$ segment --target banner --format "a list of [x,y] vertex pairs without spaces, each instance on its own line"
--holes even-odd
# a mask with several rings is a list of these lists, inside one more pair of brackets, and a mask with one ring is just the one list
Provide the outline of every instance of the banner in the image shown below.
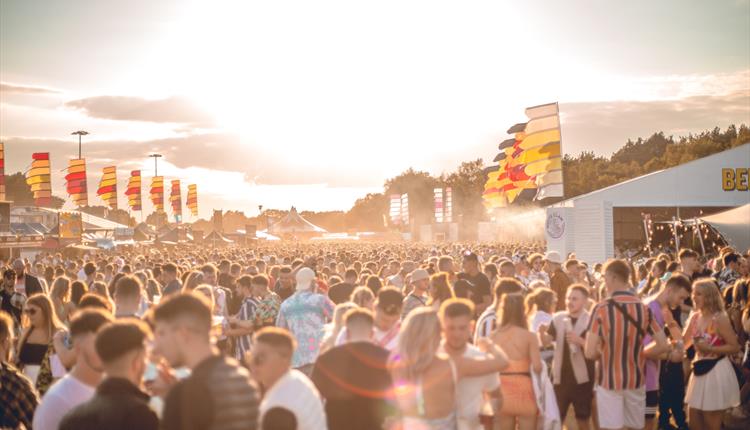
[[408,194],[405,193],[400,196],[401,204],[400,208],[401,210],[401,220],[402,224],[407,225],[409,224],[409,213]]
[[150,191],[150,199],[154,207],[154,211],[158,213],[164,212],[164,193],[163,176],[153,176],[152,179]]
[[85,159],[69,159],[69,164],[65,178],[66,182],[66,190],[73,203],[78,207],[88,206],[88,197],[87,180]]
[[82,235],[83,229],[82,219],[80,213],[65,212],[61,212],[58,217],[59,223],[59,237],[62,239],[69,239],[80,240]]
[[102,175],[97,192],[97,194],[111,210],[118,210],[117,187],[117,183],[116,166],[103,167]]
[[400,224],[401,220],[401,195],[395,194],[390,196],[390,211],[389,209],[390,220],[392,224],[396,225]]
[[186,206],[190,209],[192,216],[197,217],[198,215],[198,211],[197,188],[197,184],[188,185],[188,190]]
[[182,220],[182,210],[181,189],[180,180],[172,180],[171,185],[170,200],[173,214],[175,218],[175,222],[180,223]]
[[447,223],[453,223],[452,212],[452,188],[448,186],[445,190],[444,213],[444,221]]
[[0,202],[4,201],[6,200],[5,179],[5,173],[4,168],[5,164],[4,153],[4,143],[0,142]]
[[444,211],[443,192],[443,188],[434,188],[434,205],[435,223],[444,223]]
[[51,183],[51,166],[49,157],[49,153],[33,153],[31,168],[26,173],[26,183],[30,186],[36,206],[41,207],[51,207],[52,200]]
[[128,198],[128,205],[131,211],[141,211],[142,209],[141,179],[141,174],[140,170],[135,170],[131,171],[131,175],[128,182],[127,188],[125,193]]

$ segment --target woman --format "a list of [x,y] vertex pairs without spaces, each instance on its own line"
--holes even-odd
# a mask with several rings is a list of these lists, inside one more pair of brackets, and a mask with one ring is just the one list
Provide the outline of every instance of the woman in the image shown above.
[[55,352],[53,344],[53,340],[58,331],[63,330],[63,326],[55,314],[52,301],[43,294],[39,293],[28,298],[23,312],[24,316],[22,323],[24,329],[19,341],[17,350],[16,365],[34,384],[40,395],[44,394],[54,381],[52,373],[51,359]]
[[437,311],[423,306],[410,312],[401,328],[397,351],[390,356],[389,365],[394,382],[396,399],[402,414],[402,430],[455,430],[457,425],[455,412],[456,406],[456,387],[459,378],[483,375],[497,371],[506,364],[502,351],[485,339],[480,343],[489,350],[490,358],[483,360],[462,359],[453,361],[448,356],[437,353],[441,340],[441,330]]
[[98,295],[107,299],[111,301],[111,299],[109,295],[109,291],[106,284],[101,281],[97,281],[92,283],[90,287],[90,292]]
[[375,297],[373,293],[370,288],[366,287],[357,287],[352,293],[350,297],[350,301],[354,303],[358,306],[372,311],[374,309]]
[[88,291],[88,289],[85,283],[80,281],[75,281],[71,283],[71,290],[70,301],[74,306],[77,309],[81,299]]
[[500,372],[501,390],[503,397],[503,404],[500,411],[501,419],[496,421],[495,429],[511,430],[516,428],[516,421],[519,430],[532,430],[536,428],[536,422],[538,411],[530,372],[540,373],[542,368],[538,337],[532,332],[527,329],[527,321],[523,309],[524,301],[520,294],[514,293],[504,295],[497,314],[498,328],[491,336],[492,341],[497,345],[501,345],[509,360],[509,366],[504,371]]
[[643,288],[639,293],[642,298],[658,292],[661,288],[661,279],[666,272],[668,262],[664,259],[659,259],[654,262],[652,266]]
[[696,352],[693,364],[693,370],[688,383],[685,400],[688,406],[689,425],[692,430],[712,429],[720,429],[724,411],[739,404],[739,389],[736,376],[727,356],[737,353],[739,349],[738,341],[724,307],[717,284],[711,279],[702,279],[694,283],[692,297],[695,311],[688,320],[684,333],[686,349],[694,345]]
[[322,354],[333,347],[337,338],[344,327],[344,323],[343,319],[345,314],[349,311],[358,307],[355,303],[349,302],[346,302],[336,305],[333,315],[333,321],[324,325],[324,337],[321,343],[319,354]]
[[495,285],[499,275],[498,272],[498,268],[496,264],[494,263],[489,263],[484,266],[484,273],[489,280],[491,286]]
[[435,274],[430,277],[430,284],[428,292],[429,298],[426,306],[431,306],[434,310],[438,310],[444,301],[455,297],[455,296],[448,280],[449,274],[446,272],[441,272]]
[[69,278],[63,276],[55,279],[52,284],[49,295],[53,305],[54,311],[59,321],[66,323],[71,315],[75,307],[75,305],[70,302],[70,286],[71,282]]
[[189,292],[195,289],[199,286],[204,283],[203,273],[196,270],[194,270],[188,273],[183,284],[183,292]]
[[557,296],[555,292],[548,288],[544,287],[535,289],[527,296],[525,301],[526,309],[526,315],[528,315],[529,325],[530,331],[536,333],[540,325],[549,325],[552,320],[552,316],[557,305]]

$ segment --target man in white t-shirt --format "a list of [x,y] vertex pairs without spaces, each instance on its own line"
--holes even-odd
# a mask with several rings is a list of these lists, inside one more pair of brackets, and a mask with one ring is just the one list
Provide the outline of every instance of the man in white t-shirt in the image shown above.
[[[398,344],[401,323],[400,318],[402,311],[404,296],[396,287],[384,287],[379,290],[375,304],[373,333],[372,342],[377,345],[391,352],[395,350]],[[339,334],[334,345],[338,346],[343,345],[346,341],[348,333],[345,327]]]
[[291,360],[296,344],[294,338],[287,330],[276,327],[266,327],[255,333],[253,340],[253,346],[248,358],[251,371],[255,377],[263,386],[265,390],[265,395],[260,405],[259,412],[259,428],[265,428],[264,421],[272,418],[266,414],[270,409],[277,413],[281,410],[286,410],[296,419],[297,429],[314,429],[327,430],[327,422],[320,394],[312,382],[301,372],[291,368]]
[[[458,382],[456,400],[458,430],[479,430],[483,429],[480,415],[487,415],[490,411],[485,405],[490,404],[494,416],[499,412],[502,400],[502,395],[500,391],[500,381],[498,372],[482,376],[463,378]],[[480,359],[488,356],[476,347],[468,343],[472,335],[474,308],[472,301],[464,299],[449,299],[441,305],[440,316],[443,338],[440,351],[455,359],[461,357]],[[507,367],[507,358],[503,357],[505,361]]]
[[102,365],[100,359],[95,350],[95,340],[98,329],[112,320],[112,316],[104,310],[96,309],[86,309],[77,313],[70,324],[70,332],[76,359],[76,363],[71,372],[54,384],[45,394],[35,412],[33,426],[34,430],[57,430],[61,421],[65,414],[77,406],[90,400],[95,395],[95,390],[102,378]]

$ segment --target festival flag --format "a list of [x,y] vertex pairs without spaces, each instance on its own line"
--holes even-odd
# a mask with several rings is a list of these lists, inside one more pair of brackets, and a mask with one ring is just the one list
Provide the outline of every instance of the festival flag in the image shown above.
[[558,103],[551,103],[527,108],[525,112],[529,119],[525,131],[526,135],[519,147],[523,150],[520,163],[524,165],[524,174],[534,178],[537,190],[534,200],[540,200],[549,197],[561,197],[565,194],[563,189],[562,166],[561,135]]
[[482,197],[483,197],[483,203],[487,209],[490,209],[499,207],[503,207],[507,205],[507,201],[500,182],[500,176],[504,167],[503,168],[504,161],[501,165],[489,167],[485,169],[486,180]]
[[31,169],[26,172],[26,183],[30,186],[36,206],[43,207],[51,207],[52,200],[51,183],[51,168],[50,164],[49,153],[32,153],[32,160]]
[[70,159],[67,171],[68,172],[65,177],[66,183],[66,189],[68,194],[77,207],[88,206],[88,195],[85,159]]
[[141,174],[140,170],[135,170],[131,171],[131,175],[128,181],[127,189],[125,193],[128,198],[128,205],[131,211],[142,211],[141,179]]
[[110,209],[114,210],[118,210],[117,185],[116,166],[103,167],[102,175],[97,192],[97,193]]
[[180,180],[172,180],[171,185],[170,200],[172,209],[176,222],[181,222],[182,218],[182,210],[181,189]]
[[4,143],[0,142],[0,202],[6,200],[5,180],[4,165],[5,162],[4,157]]
[[150,199],[154,207],[154,211],[161,214],[164,210],[164,195],[163,176],[153,176],[152,179],[150,191]]
[[197,217],[198,215],[198,207],[197,188],[197,184],[188,185],[188,192],[187,197],[186,206],[190,209],[192,216]]

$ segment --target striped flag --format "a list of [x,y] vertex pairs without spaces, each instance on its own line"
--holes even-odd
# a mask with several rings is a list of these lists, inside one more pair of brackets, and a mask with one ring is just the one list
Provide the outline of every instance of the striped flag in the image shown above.
[[0,201],[6,201],[5,178],[5,173],[4,169],[5,165],[4,152],[4,143],[0,142]]
[[558,103],[551,103],[527,108],[525,112],[529,120],[526,126],[525,137],[519,146],[523,151],[521,156],[525,174],[534,178],[537,190],[535,201],[550,197],[560,197],[564,195],[562,172],[561,134]]
[[198,207],[197,188],[197,184],[188,185],[188,190],[186,206],[190,209],[192,216],[197,217],[198,215]]
[[131,175],[129,178],[127,188],[125,193],[128,198],[128,205],[131,211],[141,211],[142,209],[141,178],[141,174],[140,170],[135,170],[131,171]]
[[103,167],[102,176],[97,190],[97,194],[111,210],[118,210],[117,185],[116,166]]
[[172,180],[171,182],[170,201],[172,209],[176,222],[180,222],[182,219],[182,210],[181,189],[180,180]]
[[31,169],[26,172],[26,183],[30,186],[36,206],[43,207],[50,207],[52,202],[51,181],[51,166],[48,152],[46,153],[32,153],[32,160]]
[[70,159],[67,171],[68,172],[65,177],[66,183],[66,189],[68,194],[77,207],[88,206],[88,194],[85,159]]
[[163,176],[153,176],[152,179],[150,191],[150,199],[154,207],[154,211],[158,213],[164,212],[164,191]]

